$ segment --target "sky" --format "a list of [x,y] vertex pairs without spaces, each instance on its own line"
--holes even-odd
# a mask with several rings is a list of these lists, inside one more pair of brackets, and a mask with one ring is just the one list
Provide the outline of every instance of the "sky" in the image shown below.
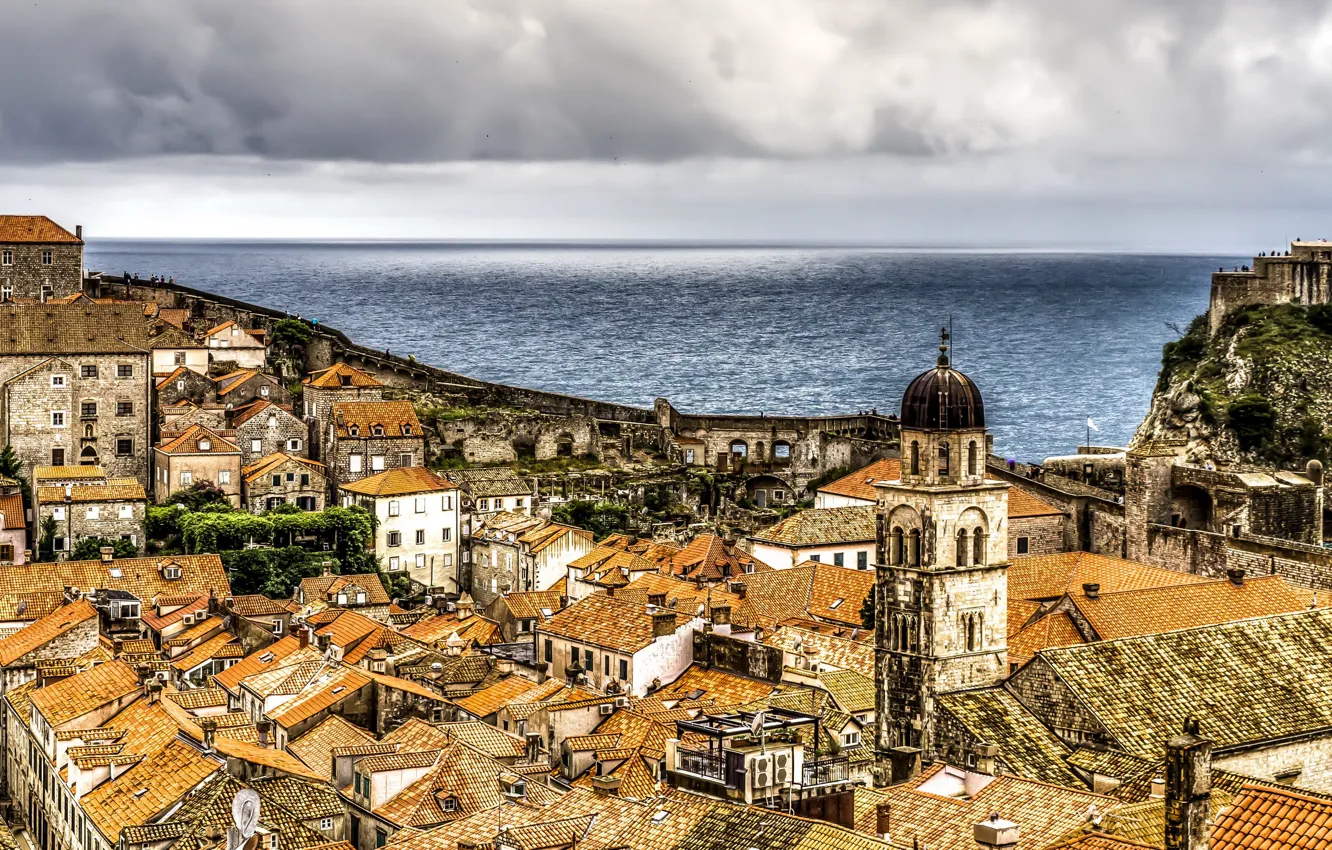
[[1332,0],[872,0],[115,0],[9,0],[0,4],[0,212],[48,214],[92,237],[236,238],[665,239],[1246,253],[1298,237],[1332,236]]

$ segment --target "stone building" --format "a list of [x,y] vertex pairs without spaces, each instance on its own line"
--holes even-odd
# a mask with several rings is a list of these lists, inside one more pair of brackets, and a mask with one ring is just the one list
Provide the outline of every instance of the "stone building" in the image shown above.
[[239,447],[216,432],[196,424],[180,435],[154,448],[154,498],[157,503],[164,503],[173,492],[204,482],[212,483],[225,493],[232,505],[239,508],[241,501],[241,455]]
[[336,486],[341,486],[375,473],[391,469],[425,466],[425,445],[423,431],[410,401],[364,401],[360,402],[334,402],[333,415],[325,441],[325,462]]
[[19,299],[48,300],[81,293],[83,272],[83,242],[81,225],[71,233],[45,216],[0,215],[0,301]]
[[158,423],[161,434],[179,434],[193,425],[201,425],[216,431],[226,430],[227,412],[224,406],[213,403],[199,405],[186,399],[158,409]]
[[371,375],[340,362],[326,369],[311,373],[303,382],[302,396],[303,416],[314,421],[313,431],[318,436],[312,441],[310,458],[324,461],[323,442],[329,433],[333,415],[333,405],[338,402],[353,401],[377,401],[383,399],[383,384]]
[[23,463],[25,477],[40,465],[90,464],[103,466],[111,478],[134,478],[147,486],[150,412],[152,405],[148,355],[154,345],[182,335],[178,330],[144,318],[141,307],[92,304],[21,306],[0,306],[0,427]]
[[1228,313],[1244,305],[1270,305],[1291,303],[1307,305],[1329,303],[1332,299],[1332,242],[1294,240],[1283,256],[1275,252],[1271,255],[1255,257],[1250,266],[1230,271],[1220,270],[1212,274],[1209,314],[1210,331],[1214,334]]
[[57,527],[54,550],[64,558],[85,537],[128,540],[137,548],[144,546],[147,497],[143,486],[133,479],[111,479],[80,484],[38,488],[36,492],[36,516],[34,522],[37,529],[50,516]]
[[27,518],[19,481],[0,475],[0,566],[25,564],[29,554],[27,527]]
[[461,541],[459,489],[455,484],[419,466],[387,470],[338,487],[343,499],[361,505],[377,519],[375,551],[389,574],[407,572],[415,583],[424,588],[442,588],[445,593],[459,593],[458,577],[459,549]]
[[937,367],[914,378],[903,396],[901,423],[903,454],[899,481],[879,481],[876,648],[876,721],[880,779],[887,780],[889,754],[907,748],[932,758],[935,748],[936,696],[944,692],[993,684],[1008,673],[1007,652],[1008,484],[985,478],[987,436],[982,395],[971,379],[949,366],[946,330]]
[[876,542],[876,513],[873,507],[856,505],[836,508],[818,508],[800,511],[749,537],[755,557],[776,569],[788,569],[809,560],[830,563],[840,567],[862,570],[869,570]]
[[157,403],[161,411],[184,402],[189,402],[197,406],[201,406],[216,402],[216,383],[204,374],[184,366],[179,366],[167,374],[154,377]]
[[170,344],[155,347],[152,353],[152,368],[154,376],[160,378],[172,374],[178,369],[187,369],[200,375],[207,375],[209,362],[207,347],[183,333],[171,338]]
[[479,608],[487,606],[502,593],[548,590],[567,577],[569,563],[591,552],[595,546],[591,532],[547,520],[510,513],[501,513],[489,517],[473,526],[470,543],[471,593]]
[[251,513],[258,514],[284,504],[293,504],[305,511],[321,511],[326,505],[327,483],[323,464],[302,457],[276,452],[258,459],[243,467],[242,474],[244,504]]
[[266,362],[267,345],[264,340],[265,335],[263,330],[245,329],[233,321],[227,321],[203,333],[203,339],[208,348],[210,363],[231,362],[241,369],[263,370]]
[[231,410],[231,426],[235,433],[234,440],[241,450],[242,464],[246,466],[263,457],[279,452],[292,456],[302,457],[306,455],[308,428],[305,422],[291,413],[289,409],[268,401],[260,400]]
[[239,370],[214,378],[217,402],[229,405],[234,409],[258,400],[269,401],[276,404],[290,406],[292,402],[292,395],[276,378],[256,370]]
[[1009,491],[1008,517],[1009,559],[1019,556],[1053,554],[1069,550],[1069,534],[1070,512],[1042,498],[1031,491],[1016,485]]

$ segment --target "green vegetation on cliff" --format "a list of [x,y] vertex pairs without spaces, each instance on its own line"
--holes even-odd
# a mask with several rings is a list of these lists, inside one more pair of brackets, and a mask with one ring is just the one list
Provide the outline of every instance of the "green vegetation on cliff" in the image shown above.
[[1326,427],[1332,412],[1332,306],[1322,305],[1307,308],[1290,304],[1266,307],[1250,306],[1235,310],[1225,318],[1215,335],[1208,337],[1206,316],[1198,316],[1180,337],[1163,347],[1162,365],[1150,412],[1139,433],[1140,438],[1186,440],[1191,460],[1246,460],[1290,467],[1315,457],[1327,463],[1332,441]]

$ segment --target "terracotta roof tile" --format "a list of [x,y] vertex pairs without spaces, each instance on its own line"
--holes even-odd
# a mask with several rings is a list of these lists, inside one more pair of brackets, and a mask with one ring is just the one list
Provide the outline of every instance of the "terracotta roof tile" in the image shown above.
[[339,486],[339,490],[372,497],[383,497],[424,493],[431,493],[458,489],[457,485],[422,467],[405,467],[388,470]]
[[810,561],[790,569],[753,574],[745,577],[747,607],[760,615],[778,620],[807,616],[857,627],[862,623],[860,611],[865,598],[872,590],[875,578],[874,573]]
[[158,446],[156,450],[166,454],[239,454],[240,448],[216,432],[202,425],[196,424],[191,426],[178,436]]
[[802,510],[751,536],[752,540],[788,547],[798,547],[827,544],[875,541],[877,536],[874,506],[851,506],[847,507],[812,509]]
[[0,353],[21,354],[89,354],[100,353],[144,356],[152,348],[177,347],[177,343],[192,344],[188,337],[176,328],[145,318],[141,305],[106,305],[82,303],[65,305],[55,304],[9,305],[0,305]]
[[373,605],[389,605],[391,600],[384,588],[378,573],[363,573],[361,574],[331,574],[302,579],[298,591],[304,599],[306,604],[316,601],[334,602],[339,592],[347,591],[354,586],[365,591],[367,603]]
[[83,245],[83,240],[44,215],[0,215],[0,243],[20,244],[27,243],[53,244],[54,243]]
[[353,668],[341,667],[308,684],[295,698],[283,703],[268,714],[271,720],[285,728],[289,728],[354,695],[357,690],[371,683],[371,679]]
[[1046,615],[1026,626],[1008,639],[1008,656],[1010,664],[1021,665],[1026,663],[1037,653],[1044,649],[1082,644],[1086,642],[1067,613],[1057,611]]
[[331,715],[288,744],[286,749],[316,772],[332,779],[333,763],[332,750],[338,747],[354,746],[375,742],[374,738],[369,732],[337,715]]
[[[1250,618],[1306,610],[1316,596],[1312,591],[1291,587],[1281,576],[1246,577],[1239,586],[1226,579],[1166,587],[1098,594],[1096,599],[1079,594],[1073,597],[1073,603],[1102,640],[1189,628]],[[1325,596],[1321,603],[1326,605],[1329,599]]]
[[302,383],[319,388],[334,389],[345,386],[364,388],[383,387],[382,383],[367,373],[350,366],[343,362],[338,362],[329,368],[311,373]]
[[[473,717],[484,718],[494,713],[506,704],[534,701],[533,697],[539,697],[551,688],[535,684],[525,679],[514,676],[500,681],[466,696],[453,699],[454,703]],[[558,680],[551,680],[557,687],[561,686]]]
[[28,654],[88,620],[97,618],[98,614],[91,604],[83,599],[64,606],[26,626],[11,636],[0,641],[0,666],[8,666]]
[[1009,489],[1008,498],[1008,515],[1010,519],[1062,515],[1068,512],[1043,499],[1037,495],[1019,486],[1014,486]]
[[298,637],[288,635],[269,647],[256,651],[214,676],[214,683],[233,692],[243,679],[280,664],[286,658],[300,648]]
[[81,801],[82,808],[106,841],[113,844],[118,841],[123,827],[148,823],[184,796],[206,778],[223,767],[219,762],[206,757],[183,742],[172,741],[160,750],[118,777],[86,794]]
[[412,403],[408,401],[348,401],[333,403],[333,414],[335,434],[340,438],[372,438],[376,427],[384,429],[380,438],[397,438],[420,439],[423,433]]
[[112,661],[36,690],[31,696],[31,703],[42,715],[51,726],[56,727],[88,713],[101,706],[139,690],[141,686],[136,673],[127,665],[120,661]]
[[664,701],[679,700],[712,700],[721,708],[744,704],[770,696],[779,687],[773,683],[745,677],[716,668],[706,668],[693,663],[677,680],[659,690],[656,695]]
[[817,489],[819,493],[842,496],[861,500],[871,503],[876,503],[879,495],[878,489],[874,486],[874,481],[898,481],[901,476],[899,459],[891,458],[879,460]]
[[1099,583],[1101,593],[1202,582],[1208,579],[1143,563],[1084,552],[1070,552],[1050,555],[1021,556],[1013,559],[1007,572],[1010,598],[1026,600],[1055,599],[1067,593],[1081,593],[1082,584]]
[[524,544],[530,553],[535,554],[568,535],[579,537],[591,542],[594,535],[589,531],[535,517],[505,511],[488,515],[474,526],[473,539],[491,539],[507,541],[511,534],[515,541]]
[[[537,627],[538,633],[555,635],[584,644],[591,644],[625,653],[633,653],[653,643],[653,617],[642,604],[626,600],[617,595],[613,597],[600,594],[594,594],[576,602],[551,617]],[[676,629],[693,617],[693,611],[688,609],[678,611],[665,609],[676,616]]]
[[524,739],[480,721],[462,721],[438,724],[435,728],[496,759],[502,759],[524,756],[528,750]]
[[1216,821],[1211,833],[1210,850],[1314,850],[1332,845],[1332,801],[1309,796],[1292,789],[1246,786]]
[[[69,501],[76,503],[101,503],[115,501],[145,501],[147,497],[143,486],[136,481],[130,481],[122,483],[108,484],[75,485],[70,488]],[[64,487],[42,487],[37,490],[37,502],[46,504],[66,502],[66,493]]]

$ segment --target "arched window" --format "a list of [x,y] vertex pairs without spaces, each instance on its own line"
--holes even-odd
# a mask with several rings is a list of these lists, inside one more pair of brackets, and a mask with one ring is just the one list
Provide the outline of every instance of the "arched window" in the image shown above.
[[913,440],[911,444],[910,465],[911,474],[916,476],[920,475],[920,467],[919,446],[918,442]]
[[940,445],[938,451],[938,474],[941,476],[946,476],[950,474],[950,464],[949,447],[946,443]]
[[966,648],[968,652],[976,651],[979,647],[977,614],[972,613],[968,613],[964,615],[964,620],[966,640]]
[[773,456],[775,460],[789,460],[791,455],[791,445],[785,441],[777,441],[773,443]]
[[977,475],[978,456],[976,441],[970,441],[968,450],[967,472],[969,476],[973,476]]
[[742,440],[733,440],[730,445],[730,450],[731,454],[739,458],[745,458],[748,454],[748,446],[746,442]]
[[966,529],[963,529],[958,532],[957,538],[956,557],[956,567],[964,567],[968,564],[966,562],[968,546],[968,533]]
[[973,555],[972,560],[975,565],[983,565],[986,563],[985,554],[985,548],[986,536],[981,528],[977,528],[974,533],[973,540]]
[[889,563],[892,565],[902,565],[904,562],[904,539],[903,530],[899,527],[895,527],[891,533],[891,538],[889,556]]
[[909,565],[914,566],[919,566],[921,557],[921,537],[919,529],[913,529],[910,533]]

